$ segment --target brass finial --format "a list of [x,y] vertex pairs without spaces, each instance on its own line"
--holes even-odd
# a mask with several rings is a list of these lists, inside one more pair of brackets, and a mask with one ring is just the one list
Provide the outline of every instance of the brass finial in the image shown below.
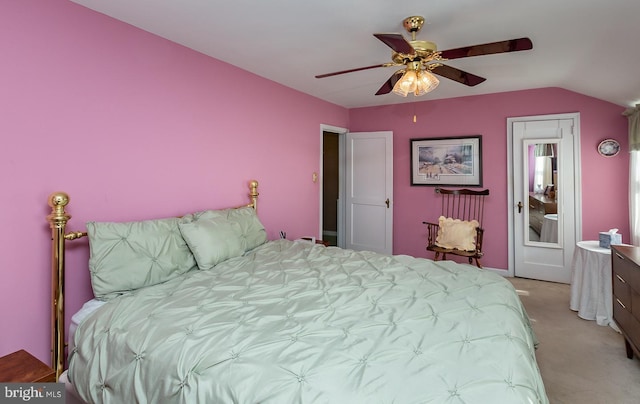
[[258,181],[254,180],[250,180],[249,185],[250,191],[249,196],[252,203],[251,204],[256,211],[257,213],[257,201],[259,194],[257,189],[258,187]]
[[52,228],[57,228],[66,224],[66,222],[72,217],[67,213],[65,211],[65,207],[69,204],[70,199],[67,193],[61,192],[53,192],[49,197],[48,205],[52,208],[51,214],[48,215],[47,218]]
[[420,16],[410,16],[403,20],[403,25],[406,31],[412,35],[412,40],[416,40],[415,39],[416,32],[420,31],[423,26],[425,22],[424,17]]
[[53,192],[49,197],[49,206],[53,208],[60,206],[64,207],[65,206],[69,203],[69,195],[63,192]]

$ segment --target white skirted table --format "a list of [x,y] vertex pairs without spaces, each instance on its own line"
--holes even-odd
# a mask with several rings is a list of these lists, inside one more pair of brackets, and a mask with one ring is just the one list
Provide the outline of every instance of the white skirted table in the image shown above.
[[558,214],[547,214],[543,216],[543,221],[541,229],[540,240],[541,242],[558,243]]
[[595,320],[598,325],[611,327],[618,331],[618,327],[613,321],[612,288],[611,250],[599,247],[599,241],[581,241],[577,243],[572,262],[572,273],[571,288],[570,309],[578,312],[579,317],[586,320]]

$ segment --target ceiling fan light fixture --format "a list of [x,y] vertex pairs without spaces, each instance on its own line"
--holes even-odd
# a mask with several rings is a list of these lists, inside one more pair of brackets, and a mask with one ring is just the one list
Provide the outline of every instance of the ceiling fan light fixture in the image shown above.
[[392,91],[396,94],[405,97],[410,93],[412,93],[416,96],[421,96],[435,89],[439,84],[439,80],[431,73],[425,70],[415,70],[407,68],[404,74],[395,84]]
[[417,86],[418,78],[415,70],[407,69],[400,79],[397,82],[394,86],[392,91],[396,94],[405,97],[410,93],[412,93],[416,90]]

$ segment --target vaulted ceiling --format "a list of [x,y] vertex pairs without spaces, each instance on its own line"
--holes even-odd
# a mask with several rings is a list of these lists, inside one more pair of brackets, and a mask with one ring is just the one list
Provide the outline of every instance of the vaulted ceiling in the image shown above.
[[[637,42],[640,37],[640,0],[446,0],[429,2],[422,0],[232,0],[71,0],[77,3],[268,79],[335,104],[349,108],[456,97],[544,87],[559,87],[625,106],[630,106],[640,102],[640,51]],[[448,61],[448,65],[485,78],[486,82],[470,87],[444,78],[433,92],[417,98],[412,95],[404,98],[394,94],[373,95],[399,67],[383,67],[319,79],[313,77],[320,74],[385,63],[391,60],[391,49],[374,37],[373,33],[400,33],[410,38],[402,25],[403,19],[413,15],[424,16],[427,22],[416,38],[433,42],[442,50],[529,36],[533,43],[533,50],[471,57]]]

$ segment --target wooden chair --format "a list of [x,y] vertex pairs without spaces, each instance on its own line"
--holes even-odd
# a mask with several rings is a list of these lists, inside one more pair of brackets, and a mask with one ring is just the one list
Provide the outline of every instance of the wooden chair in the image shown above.
[[[429,222],[423,222],[427,227],[427,250],[435,252],[435,260],[437,261],[442,253],[442,260],[446,260],[447,254],[467,257],[471,265],[474,259],[478,268],[483,268],[479,260],[483,257],[482,246],[484,230],[482,225],[485,197],[489,195],[489,190],[471,190],[467,189],[451,190],[436,188],[436,192],[442,196],[442,205],[441,216],[437,223]],[[452,248],[451,245],[458,245],[458,243],[445,241],[446,238],[461,233],[467,233],[466,240],[460,240],[460,245],[466,245],[466,248]],[[457,226],[459,230],[455,230],[453,226]],[[450,232],[445,236],[444,231]],[[472,232],[475,226],[475,234]],[[473,244],[473,236],[476,236]],[[447,229],[454,229],[453,232]],[[473,221],[477,221],[477,226]]]

